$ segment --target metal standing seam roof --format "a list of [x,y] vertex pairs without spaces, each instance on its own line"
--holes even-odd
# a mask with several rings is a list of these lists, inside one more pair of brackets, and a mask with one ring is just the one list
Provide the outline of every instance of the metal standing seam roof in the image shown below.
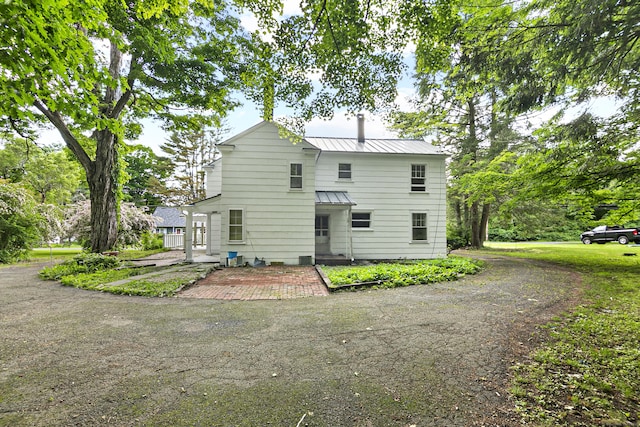
[[306,137],[305,140],[322,151],[331,152],[370,153],[399,154],[444,155],[439,147],[433,145],[423,140],[407,139],[365,139],[365,143],[359,143],[356,138],[338,138],[316,137]]
[[316,191],[315,196],[315,203],[322,205],[348,205],[353,206],[357,203],[349,196],[348,192],[344,191]]

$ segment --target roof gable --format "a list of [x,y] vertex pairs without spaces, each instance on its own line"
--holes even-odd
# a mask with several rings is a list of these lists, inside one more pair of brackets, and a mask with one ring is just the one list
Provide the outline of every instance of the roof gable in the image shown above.
[[[237,143],[241,141],[248,136],[264,128],[269,128],[276,133],[281,140],[285,141],[288,138],[280,136],[280,130],[293,135],[293,134],[277,123],[268,121],[261,121],[261,122],[249,128],[218,144],[219,147],[226,147],[224,146],[233,147]],[[303,138],[294,144],[300,145],[300,148],[317,150],[317,147],[311,144]]]

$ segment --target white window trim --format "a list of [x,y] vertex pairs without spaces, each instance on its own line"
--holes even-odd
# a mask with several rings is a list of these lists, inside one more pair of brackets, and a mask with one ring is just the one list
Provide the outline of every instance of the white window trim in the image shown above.
[[[300,161],[291,161],[288,165],[287,176],[288,182],[287,186],[289,191],[295,192],[299,192],[304,190],[304,176],[305,166],[304,162]],[[291,186],[291,180],[293,176],[292,177],[291,170],[291,166],[295,164],[297,165],[301,165],[302,169],[302,175],[300,175],[301,183],[301,187],[299,188],[295,188]]]
[[[374,221],[374,215],[373,211],[366,211],[362,210],[364,211],[352,211],[351,220],[351,229],[352,231],[361,232],[372,231],[374,230],[372,226]],[[369,214],[369,227],[353,227],[353,214],[359,214],[357,213],[364,214]]]
[[[244,208],[228,208],[227,227],[227,243],[231,245],[238,244],[246,244],[246,213]],[[242,240],[231,240],[230,238],[231,232],[230,234],[231,220],[231,211],[241,211],[242,225]]]
[[[425,163],[411,163],[409,167],[410,180],[409,181],[409,187],[410,193],[417,194],[428,194],[428,184],[427,180],[428,172],[428,165]],[[414,180],[413,173],[413,166],[424,166],[424,190],[413,190],[414,185],[412,181]]]
[[[340,182],[352,182],[353,178],[353,163],[339,162],[338,165],[338,176],[337,181]],[[350,177],[348,178],[344,178],[340,177],[340,165],[342,164],[346,164],[350,166],[349,173],[350,173]]]
[[[411,244],[425,244],[429,243],[429,213],[426,211],[411,211],[409,217],[409,236]],[[413,229],[414,231],[413,219],[414,214],[425,214],[425,218],[426,240],[413,240]]]

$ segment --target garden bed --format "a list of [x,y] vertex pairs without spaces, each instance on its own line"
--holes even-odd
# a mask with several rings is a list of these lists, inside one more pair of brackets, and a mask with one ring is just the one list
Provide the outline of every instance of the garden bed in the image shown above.
[[455,280],[467,274],[474,274],[482,268],[482,262],[460,257],[449,257],[440,259],[426,260],[404,261],[392,263],[385,262],[366,265],[348,266],[323,266],[324,280],[330,290],[336,290],[360,287],[389,288],[432,283]]

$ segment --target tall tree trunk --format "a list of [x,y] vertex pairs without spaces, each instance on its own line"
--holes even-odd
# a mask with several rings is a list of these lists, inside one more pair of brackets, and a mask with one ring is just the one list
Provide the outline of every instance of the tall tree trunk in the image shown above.
[[470,213],[471,237],[471,246],[474,248],[481,248],[481,242],[480,237],[481,233],[479,227],[480,227],[479,208],[479,202],[473,202],[471,206]]
[[91,211],[91,251],[99,253],[112,249],[116,243],[117,235],[117,197],[118,163],[117,143],[116,136],[107,129],[95,133],[97,145],[96,158],[87,172],[87,181],[90,189]]
[[[91,207],[91,252],[103,252],[113,248],[117,239],[117,215],[118,201],[117,196],[119,167],[119,159],[117,149],[118,140],[115,134],[107,128],[94,132],[93,137],[96,141],[96,157],[93,161],[78,140],[67,126],[59,112],[49,109],[43,100],[36,99],[33,104],[35,108],[41,111],[53,125],[57,128],[66,144],[78,160],[85,170],[90,193]],[[111,120],[119,120],[120,116],[132,97],[135,80],[135,70],[140,68],[137,64],[138,59],[135,55],[130,59],[129,71],[125,93],[120,94],[120,85],[107,85],[104,94],[100,115],[104,118]],[[115,82],[120,78],[120,69],[122,61],[122,54],[114,42],[110,47],[110,59],[109,72]]]
[[491,207],[492,206],[488,203],[483,204],[479,228],[480,234],[479,238],[480,242],[480,247],[484,247],[484,243],[487,239],[487,234],[488,224],[490,213]]

